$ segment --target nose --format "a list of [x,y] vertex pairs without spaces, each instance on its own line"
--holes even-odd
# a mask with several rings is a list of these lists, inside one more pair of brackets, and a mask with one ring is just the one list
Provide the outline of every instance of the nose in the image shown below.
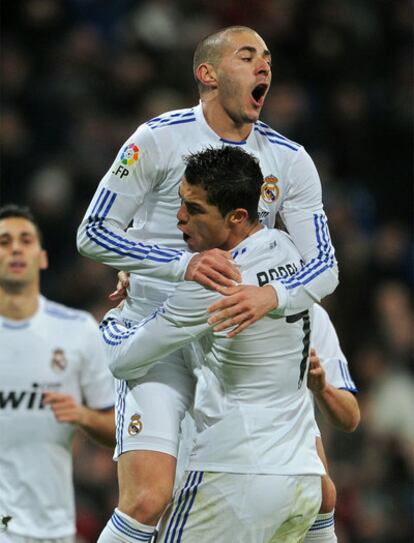
[[185,224],[188,220],[188,215],[185,208],[184,204],[181,204],[176,216],[179,224]]
[[271,71],[271,67],[268,60],[267,59],[263,57],[259,57],[257,69],[257,73],[266,75],[267,76],[270,72]]
[[22,245],[19,240],[15,239],[17,240],[13,240],[11,246],[12,254],[18,254],[22,252]]

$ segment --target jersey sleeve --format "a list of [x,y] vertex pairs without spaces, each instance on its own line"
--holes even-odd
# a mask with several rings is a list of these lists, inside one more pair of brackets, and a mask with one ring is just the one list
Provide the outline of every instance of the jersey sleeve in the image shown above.
[[358,391],[350,374],[347,360],[340,346],[339,340],[335,329],[326,311],[316,303],[311,334],[311,346],[315,349],[317,354],[321,361],[322,366],[325,371],[327,382],[335,388],[348,390],[354,393]]
[[322,195],[320,179],[315,166],[311,158],[305,150],[301,148],[285,175],[289,178],[289,187],[280,211],[281,216],[293,241],[305,263],[303,268],[297,273],[289,278],[277,279],[271,283],[276,291],[279,301],[278,313],[282,315],[289,315],[302,311],[332,292],[338,284],[338,273],[334,250],[331,241],[327,221],[322,202]]
[[80,370],[80,381],[82,394],[84,403],[90,408],[99,410],[112,408],[114,405],[114,380],[108,368],[104,346],[99,331],[98,325],[92,316],[88,315],[83,327],[83,340],[82,363]]
[[219,296],[193,282],[182,282],[164,304],[139,323],[129,327],[120,319],[118,310],[113,310],[108,313],[101,325],[101,331],[105,343],[111,371],[116,378],[129,380],[141,378],[154,363],[189,343],[200,338],[211,329],[207,321],[209,317],[207,309]]
[[120,150],[115,161],[101,181],[88,208],[77,233],[77,246],[81,254],[97,261],[125,271],[147,273],[151,276],[173,281],[182,280],[188,263],[192,256],[189,252],[167,248],[156,244],[144,243],[130,236],[126,230],[147,195],[162,179],[164,173],[161,166],[160,152],[149,128],[142,124]]

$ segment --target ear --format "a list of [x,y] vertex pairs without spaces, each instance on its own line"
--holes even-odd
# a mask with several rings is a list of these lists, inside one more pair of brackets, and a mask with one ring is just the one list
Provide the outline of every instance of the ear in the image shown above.
[[202,63],[197,67],[196,72],[196,77],[199,82],[205,87],[209,87],[209,88],[213,89],[217,88],[217,75],[215,70],[212,64],[208,63]]
[[249,218],[249,215],[247,210],[243,208],[238,208],[229,213],[228,220],[229,218],[229,224],[234,225],[241,225],[247,222]]
[[48,255],[46,251],[44,250],[42,250],[40,257],[40,267],[39,265],[40,270],[44,270],[47,269],[49,264],[48,259]]

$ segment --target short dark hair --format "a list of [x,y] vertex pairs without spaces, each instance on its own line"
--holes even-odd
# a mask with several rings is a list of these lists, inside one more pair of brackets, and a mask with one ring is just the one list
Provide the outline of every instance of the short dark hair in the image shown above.
[[193,74],[201,93],[203,86],[197,78],[196,71],[198,66],[203,63],[208,63],[216,67],[221,57],[226,39],[229,34],[244,32],[256,33],[253,29],[243,26],[231,26],[219,30],[213,33],[208,35],[201,40],[196,47],[193,57]]
[[200,185],[207,191],[207,203],[217,206],[223,218],[229,212],[237,208],[242,208],[248,210],[249,222],[253,223],[258,220],[258,206],[263,179],[263,175],[260,168],[258,160],[250,154],[238,147],[224,146],[220,148],[208,148],[200,152],[188,155],[184,159],[186,166],[184,174],[186,181],[191,185]]
[[38,223],[29,207],[12,204],[7,204],[7,205],[0,207],[0,221],[9,218],[22,218],[27,220],[33,224],[36,230],[39,241],[41,246],[43,247],[43,236]]

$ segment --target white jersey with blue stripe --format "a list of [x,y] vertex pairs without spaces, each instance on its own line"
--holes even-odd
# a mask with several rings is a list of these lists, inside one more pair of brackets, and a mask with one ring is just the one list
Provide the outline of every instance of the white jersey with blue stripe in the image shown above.
[[[266,316],[235,337],[229,339],[224,332],[214,333],[207,321],[209,305],[218,299],[218,294],[195,283],[181,282],[164,304],[140,323],[132,327],[124,326],[117,310],[110,312],[100,326],[107,348],[108,359],[115,376],[121,379],[134,379],[143,376],[152,364],[177,349],[198,340],[195,344],[189,346],[189,358],[193,363],[197,381],[194,404],[194,417],[198,428],[190,462],[190,469],[242,473],[261,473],[287,475],[322,474],[323,468],[315,448],[315,432],[312,400],[306,386],[308,353],[312,316],[312,309],[290,317]],[[239,244],[233,253],[246,284],[259,285],[265,276],[275,273],[295,273],[301,268],[302,260],[290,237],[283,232],[265,227]],[[200,349],[199,353],[192,354],[192,349]]]
[[261,223],[274,227],[276,213],[279,211],[306,265],[296,275],[270,278],[278,294],[280,314],[291,314],[303,310],[334,290],[337,283],[337,268],[322,202],[320,180],[313,162],[302,146],[287,139],[261,121],[255,122],[246,141],[238,142],[223,140],[208,126],[200,103],[197,107],[165,113],[140,126],[122,147],[115,161],[100,183],[78,231],[78,248],[82,254],[116,268],[132,272],[130,291],[125,310],[130,319],[135,317],[135,303],[159,304],[173,288],[171,281],[182,280],[191,254],[185,251],[185,245],[178,229],[176,216],[179,206],[178,187],[185,168],[182,157],[210,146],[238,145],[258,158],[264,177],[264,182],[259,208]]
[[315,304],[314,309],[314,323],[311,335],[311,346],[314,347],[319,358],[326,375],[327,382],[334,387],[340,389],[347,390],[353,393],[357,393],[357,388],[351,376],[347,360],[341,348],[337,334],[328,314],[322,306]]
[[54,303],[40,296],[38,310],[30,319],[18,321],[0,317],[0,424],[1,434],[0,461],[0,514],[12,517],[7,529],[11,533],[47,540],[69,536],[75,533],[75,512],[73,491],[71,446],[75,425],[57,422],[50,406],[44,406],[42,400],[44,391],[63,392],[72,395],[78,403],[84,403],[92,409],[110,409],[114,403],[114,389],[113,380],[105,362],[105,354],[97,323],[90,314]]

